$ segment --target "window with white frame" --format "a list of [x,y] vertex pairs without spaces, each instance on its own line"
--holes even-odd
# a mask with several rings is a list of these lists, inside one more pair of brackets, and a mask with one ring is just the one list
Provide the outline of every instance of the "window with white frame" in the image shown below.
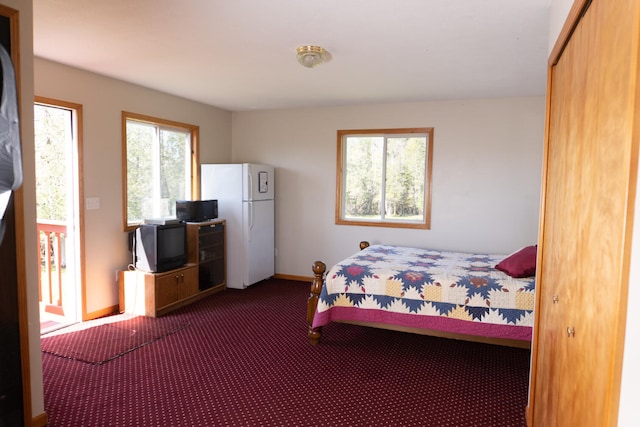
[[431,173],[433,142],[433,128],[406,128],[400,129],[343,130],[337,131],[338,149],[336,211],[336,224],[343,224],[426,229],[430,228],[431,188]]
[[124,191],[125,229],[130,229],[150,218],[175,217],[175,200],[192,200],[197,193],[198,172],[197,143],[199,127],[127,112],[123,112]]

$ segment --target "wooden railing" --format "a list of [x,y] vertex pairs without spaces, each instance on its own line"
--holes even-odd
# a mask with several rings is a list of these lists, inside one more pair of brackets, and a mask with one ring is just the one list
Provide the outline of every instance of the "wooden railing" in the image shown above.
[[45,306],[45,311],[56,314],[64,315],[63,304],[63,268],[66,268],[66,263],[63,243],[66,236],[67,228],[65,223],[57,221],[53,221],[37,220],[37,226],[38,246],[40,263],[39,268],[39,294],[40,302],[43,302]]

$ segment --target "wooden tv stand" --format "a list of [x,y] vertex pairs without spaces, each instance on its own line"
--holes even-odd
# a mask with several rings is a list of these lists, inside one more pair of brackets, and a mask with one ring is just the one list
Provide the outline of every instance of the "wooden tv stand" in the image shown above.
[[226,221],[221,220],[199,223],[187,223],[188,264],[176,269],[160,273],[153,273],[136,270],[120,271],[118,279],[120,299],[120,312],[156,317],[161,316],[171,311],[189,304],[226,288],[224,227]]

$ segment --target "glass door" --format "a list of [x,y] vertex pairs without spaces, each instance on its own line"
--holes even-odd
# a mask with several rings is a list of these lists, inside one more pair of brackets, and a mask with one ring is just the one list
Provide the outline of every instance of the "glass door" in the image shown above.
[[41,333],[45,333],[82,320],[82,271],[80,215],[80,155],[79,120],[81,116],[81,106],[64,102],[41,98],[37,98],[34,110],[34,129],[35,135],[37,223],[39,251],[39,285]]

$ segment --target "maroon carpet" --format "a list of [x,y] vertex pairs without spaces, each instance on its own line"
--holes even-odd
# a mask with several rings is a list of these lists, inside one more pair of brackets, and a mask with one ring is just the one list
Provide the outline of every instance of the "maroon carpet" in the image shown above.
[[95,326],[88,329],[75,332],[58,334],[41,339],[41,347],[43,352],[66,358],[93,364],[102,364],[112,360],[169,335],[187,326],[187,324],[168,318],[159,320],[142,316],[135,316],[131,318],[125,318],[117,322]]
[[310,346],[306,338],[306,301],[309,284],[280,280],[270,280],[243,290],[228,290],[156,320],[188,326],[102,364],[95,365],[43,353],[45,408],[52,426],[312,426],[375,425],[398,426],[524,426],[530,351],[337,324],[326,326],[320,346]]

